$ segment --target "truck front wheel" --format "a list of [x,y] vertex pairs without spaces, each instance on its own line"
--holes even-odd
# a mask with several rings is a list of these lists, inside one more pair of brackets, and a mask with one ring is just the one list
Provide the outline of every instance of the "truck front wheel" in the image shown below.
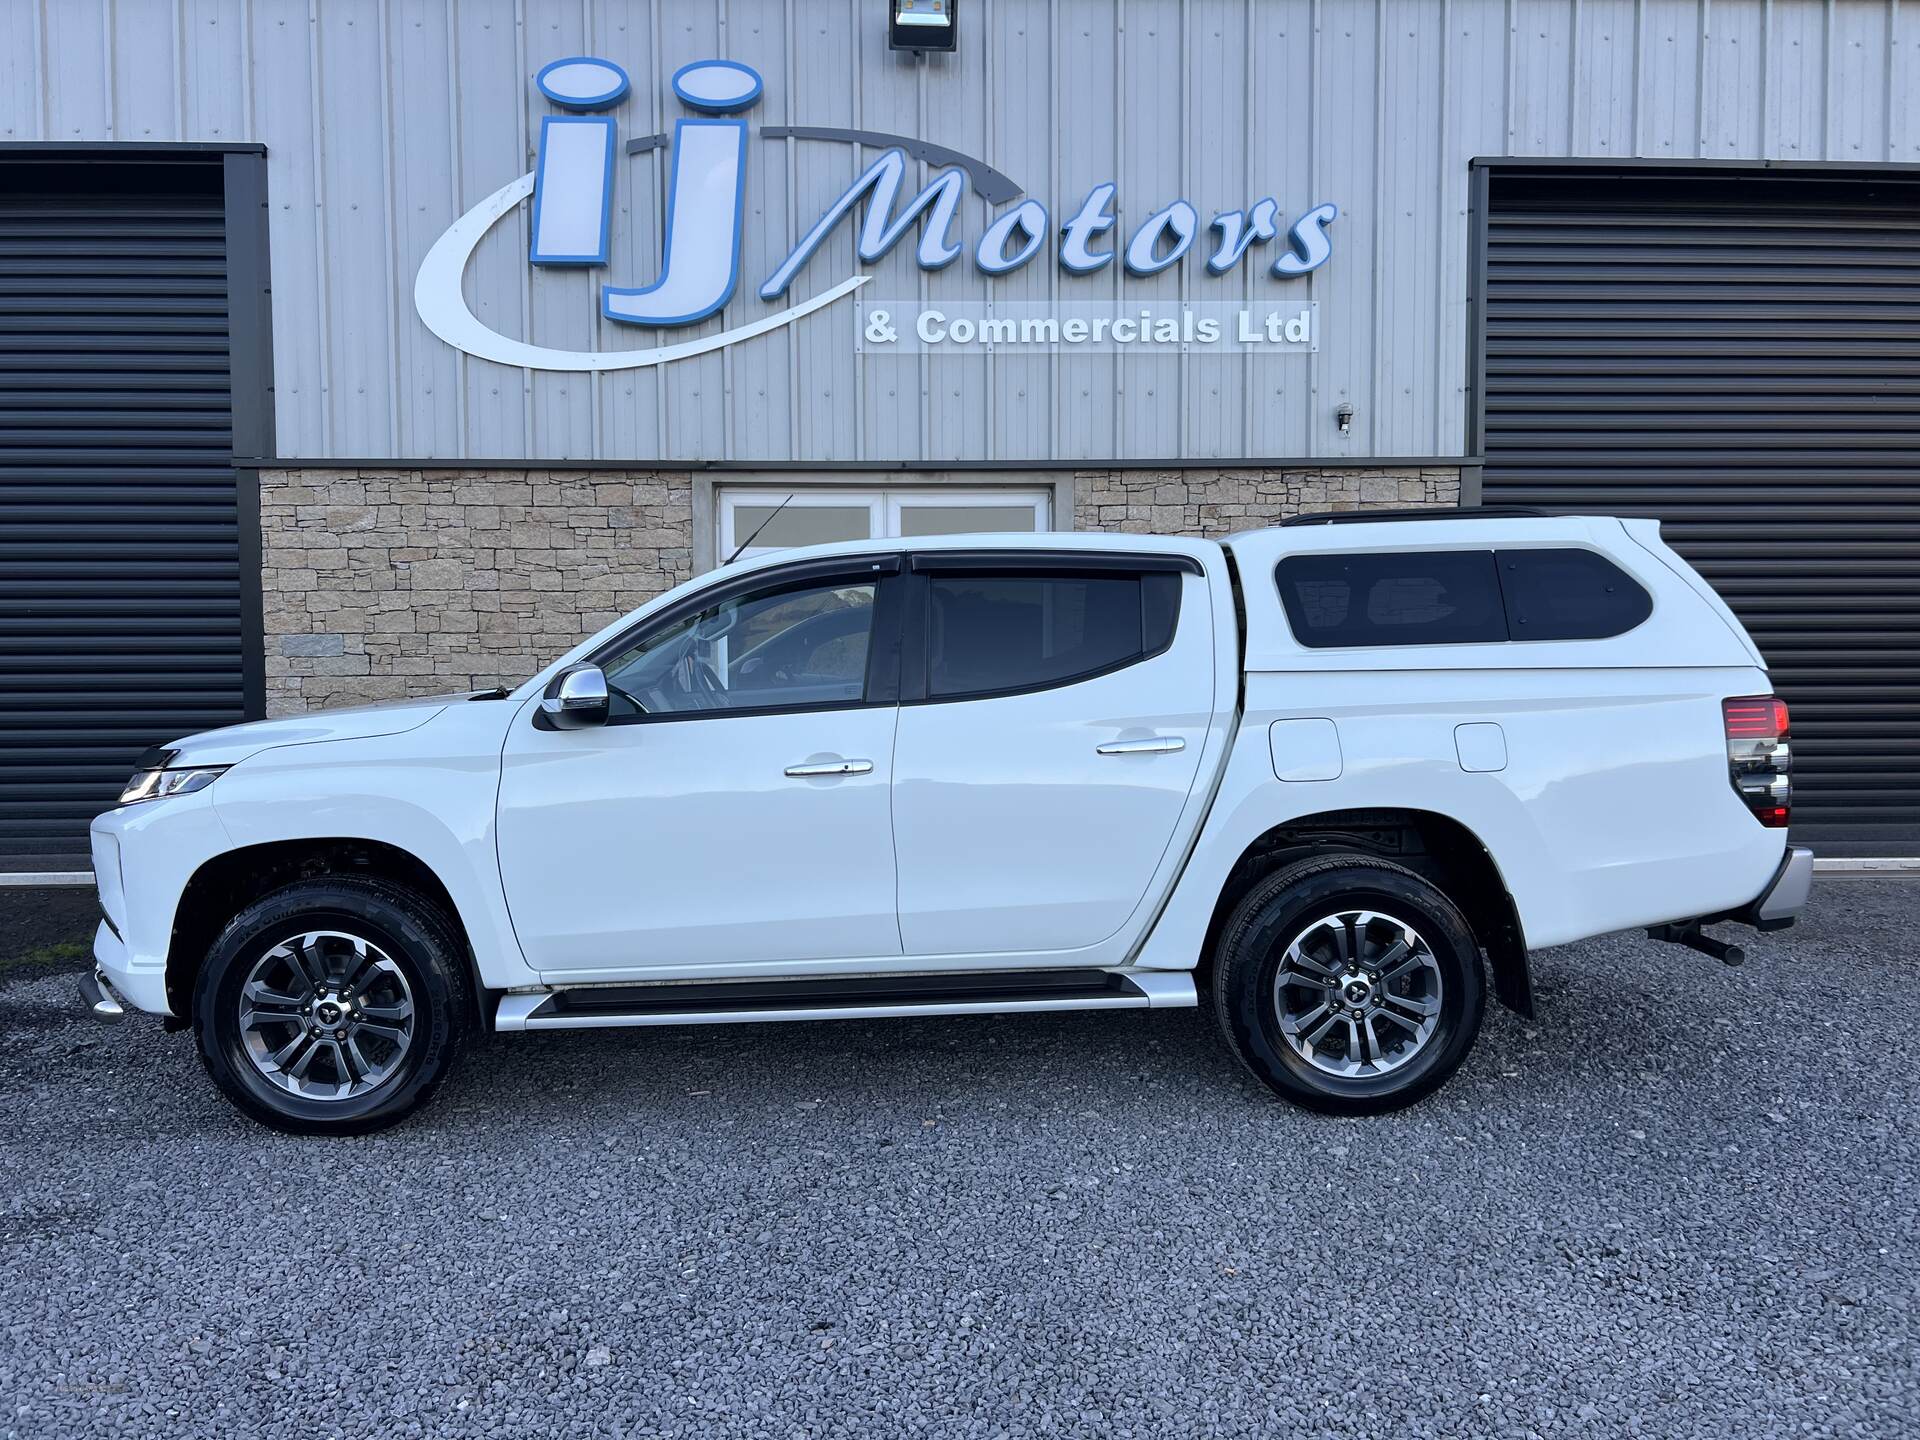
[[441,912],[413,891],[379,879],[335,876],[301,881],[266,896],[239,913],[216,940],[196,981],[193,1012],[201,1059],[213,1079],[236,1106],[270,1127],[301,1134],[362,1134],[393,1124],[422,1105],[452,1067],[468,1009],[462,948]]
[[1374,1114],[1410,1105],[1438,1088],[1462,1063],[1478,1032],[1485,998],[1479,951],[1468,923],[1454,904],[1427,880],[1393,861],[1355,853],[1316,856],[1284,866],[1255,885],[1234,911],[1218,943],[1213,980],[1215,1013],[1232,1051],[1251,1072],[1279,1094],[1307,1108],[1338,1114]]

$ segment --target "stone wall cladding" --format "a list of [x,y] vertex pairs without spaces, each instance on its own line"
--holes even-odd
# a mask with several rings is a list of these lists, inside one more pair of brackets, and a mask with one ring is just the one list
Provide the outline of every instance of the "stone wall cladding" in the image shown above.
[[260,480],[267,712],[274,716],[343,704],[519,682],[599,627],[691,575],[691,479],[685,472],[397,470],[262,470]]
[[[593,631],[692,574],[692,483],[689,473],[397,469],[265,470],[260,475],[267,711],[279,715],[344,704],[519,682]],[[1268,524],[1301,511],[1457,504],[1460,480],[1456,469],[1344,471],[1221,468],[1201,470],[1086,470],[1075,473],[1075,520],[1080,529],[1215,536]]]
[[1216,537],[1240,530],[1259,528],[1299,513],[1421,506],[1451,507],[1459,504],[1460,472],[1451,468],[1363,471],[1332,471],[1222,468],[1217,470],[1090,470],[1076,473],[1075,511],[1077,528],[1132,533],[1169,533]]

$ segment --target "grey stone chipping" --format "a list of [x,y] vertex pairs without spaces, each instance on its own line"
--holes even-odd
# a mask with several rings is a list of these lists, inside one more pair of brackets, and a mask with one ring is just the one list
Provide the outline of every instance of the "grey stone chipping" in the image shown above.
[[1530,1023],[1495,1009],[1467,1068],[1429,1103],[1382,1120],[1330,1121],[1278,1103],[1230,1065],[1202,1011],[532,1035],[480,1043],[426,1114],[387,1135],[337,1143],[274,1136],[231,1112],[202,1076],[189,1039],[138,1019],[107,1029],[80,1019],[68,976],[28,978],[0,993],[0,1436],[935,1436],[1892,1436],[1920,1432],[1915,1074],[1920,1055],[1920,883],[1824,881],[1800,930],[1752,940],[1743,970],[1627,935],[1539,955],[1542,1014]]

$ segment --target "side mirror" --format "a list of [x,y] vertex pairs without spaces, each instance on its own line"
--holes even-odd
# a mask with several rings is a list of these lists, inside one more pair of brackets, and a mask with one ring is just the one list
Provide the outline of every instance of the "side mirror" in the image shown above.
[[597,665],[582,663],[563,669],[547,686],[539,707],[541,717],[551,728],[564,729],[586,728],[605,724],[609,716],[609,690],[604,672]]

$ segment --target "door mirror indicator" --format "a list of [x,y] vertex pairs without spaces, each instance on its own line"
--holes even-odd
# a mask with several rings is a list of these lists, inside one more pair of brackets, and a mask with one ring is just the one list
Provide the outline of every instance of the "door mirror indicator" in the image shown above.
[[598,665],[582,663],[565,668],[549,682],[539,706],[540,717],[549,728],[566,729],[586,728],[605,724],[609,716],[609,691],[605,674]]

